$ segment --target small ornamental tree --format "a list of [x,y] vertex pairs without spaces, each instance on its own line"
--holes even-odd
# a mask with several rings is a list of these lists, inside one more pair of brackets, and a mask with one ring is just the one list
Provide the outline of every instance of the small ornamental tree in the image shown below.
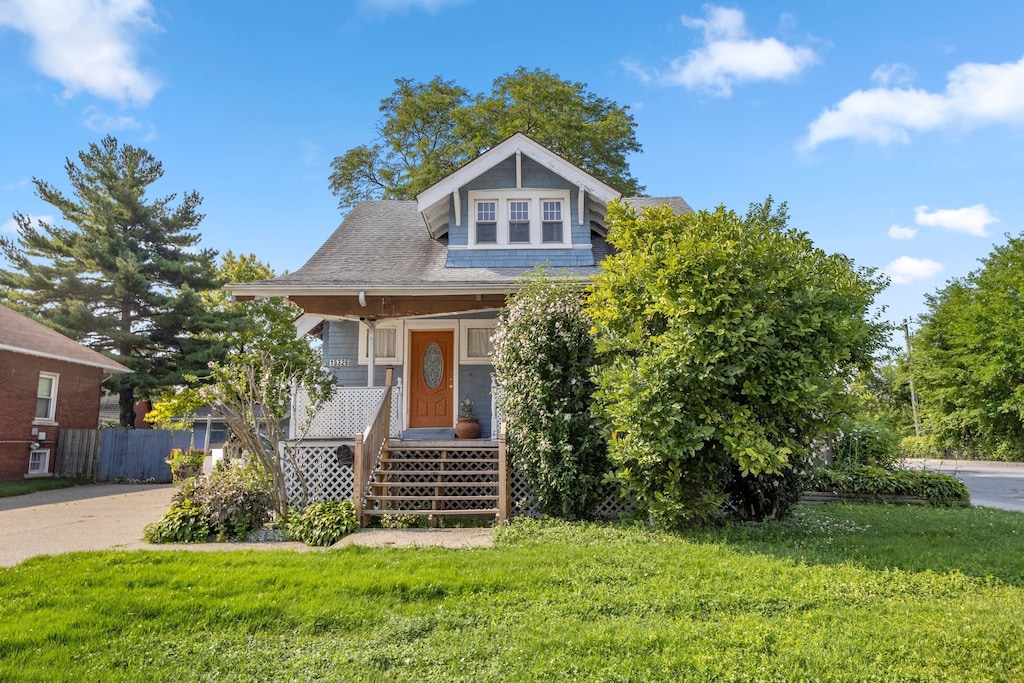
[[[209,362],[209,375],[201,385],[198,377],[188,376],[190,384],[164,396],[147,416],[147,420],[167,425],[174,416],[187,415],[207,405],[225,421],[244,449],[256,459],[273,480],[274,507],[279,514],[289,507],[285,479],[285,458],[294,457],[290,449],[282,448],[286,436],[283,424],[290,416],[292,391],[295,386],[306,390],[310,398],[309,414],[295,416],[300,424],[292,426],[298,434],[310,423],[313,412],[330,397],[333,390],[334,377],[324,366],[321,354],[306,338],[296,338],[292,321],[302,312],[296,306],[279,298],[235,303],[222,293],[213,293],[205,299],[207,307],[239,322],[229,340],[230,347],[223,362]],[[251,255],[236,257],[228,251],[220,267],[221,276],[227,281],[237,282],[272,278],[274,271]],[[291,468],[306,491],[301,469],[293,462]]]
[[531,486],[542,513],[569,519],[587,518],[603,497],[603,478],[607,469],[604,440],[594,427],[591,409],[592,381],[589,375],[595,354],[589,321],[582,311],[583,284],[577,279],[547,276],[540,270],[525,278],[500,315],[493,341],[495,376],[501,388],[501,406],[514,465],[522,470]]
[[853,265],[848,258],[816,249],[806,234],[787,227],[786,204],[775,208],[771,199],[753,206],[745,217],[723,208],[680,216],[666,206],[636,212],[620,202],[609,206],[609,241],[618,250],[605,260],[586,307],[596,329],[598,357],[596,407],[613,432],[608,457],[627,496],[658,526],[677,527],[702,521],[715,514],[731,492],[735,511],[746,518],[784,515],[799,491],[793,473],[806,458],[811,442],[825,434],[849,399],[845,384],[854,368],[871,366],[874,352],[885,344],[887,327],[867,316],[875,295],[885,286],[885,280]]

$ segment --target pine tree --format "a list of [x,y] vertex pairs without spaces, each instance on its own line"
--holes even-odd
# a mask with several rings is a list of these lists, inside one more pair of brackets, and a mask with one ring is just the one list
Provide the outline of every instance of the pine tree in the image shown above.
[[0,247],[11,268],[0,271],[0,296],[21,311],[32,314],[55,329],[123,363],[135,372],[109,377],[105,387],[119,395],[121,425],[131,427],[134,422],[134,401],[182,381],[183,374],[204,375],[207,362],[222,353],[221,344],[202,338],[198,331],[217,327],[217,321],[203,305],[198,293],[218,285],[213,262],[216,251],[196,249],[201,237],[195,229],[205,216],[198,212],[202,199],[194,190],[185,194],[175,207],[176,194],[149,200],[146,189],[163,176],[162,164],[144,149],[122,144],[109,135],[78,154],[79,164],[67,158],[65,168],[73,193],[73,198],[45,181],[34,179],[37,196],[58,210],[67,226],[40,222],[36,227],[28,216],[16,212],[17,238],[0,238]]

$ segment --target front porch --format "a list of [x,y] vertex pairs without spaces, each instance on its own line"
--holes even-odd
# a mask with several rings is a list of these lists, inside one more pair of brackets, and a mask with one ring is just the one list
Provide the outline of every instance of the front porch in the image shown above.
[[[510,471],[504,437],[473,439],[438,438],[420,439],[401,438],[410,431],[402,428],[401,381],[393,384],[390,369],[383,388],[337,388],[331,401],[319,411],[313,411],[305,395],[298,391],[293,402],[293,439],[286,444],[286,468],[289,496],[293,504],[328,499],[353,499],[361,525],[366,525],[370,518],[386,515],[420,515],[430,517],[431,523],[446,516],[493,516],[497,522],[508,520],[511,513]],[[491,424],[499,424],[493,399]]]

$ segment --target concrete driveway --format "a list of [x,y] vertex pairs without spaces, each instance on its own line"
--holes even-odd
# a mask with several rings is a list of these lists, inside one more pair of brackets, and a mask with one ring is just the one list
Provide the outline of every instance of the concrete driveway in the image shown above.
[[141,485],[112,484],[80,486],[0,499],[0,566],[12,566],[30,557],[74,551],[149,548],[154,547],[142,541],[143,527],[159,519],[169,508],[176,487],[172,485]]
[[1017,463],[959,460],[929,460],[914,459],[906,461],[907,466],[916,469],[924,468],[930,471],[952,474],[964,482],[970,494],[972,505],[1024,512],[1024,463]]
[[[310,547],[298,542],[250,543],[150,544],[143,541],[143,530],[146,525],[159,519],[170,507],[176,485],[104,485],[74,487],[0,499],[0,567],[10,567],[34,556],[97,550],[186,550],[190,551],[289,550],[308,552],[325,551],[323,547]],[[362,529],[332,546],[360,545],[378,547],[438,546],[449,548],[471,548],[492,546],[492,529],[464,529],[438,530],[415,529],[407,530]]]

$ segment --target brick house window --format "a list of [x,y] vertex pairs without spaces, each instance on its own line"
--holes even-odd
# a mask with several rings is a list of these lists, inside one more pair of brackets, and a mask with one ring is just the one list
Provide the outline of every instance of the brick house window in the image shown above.
[[37,449],[30,451],[28,474],[44,474],[48,473],[49,465],[49,461],[50,449]]
[[51,422],[55,421],[55,413],[57,394],[59,375],[54,373],[40,372],[38,384],[36,400],[35,417],[36,421]]

